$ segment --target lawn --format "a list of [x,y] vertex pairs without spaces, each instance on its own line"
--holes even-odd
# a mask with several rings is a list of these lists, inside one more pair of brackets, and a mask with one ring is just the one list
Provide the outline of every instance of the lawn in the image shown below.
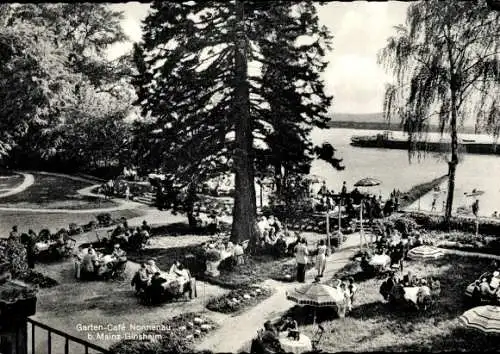
[[22,192],[12,195],[0,198],[0,206],[6,207],[29,208],[47,208],[82,209],[103,208],[117,206],[114,202],[95,197],[82,196],[77,193],[78,190],[89,186],[92,184],[72,179],[58,176],[38,174],[34,173],[35,183]]
[[24,178],[22,175],[18,175],[16,174],[14,175],[4,176],[0,176],[0,194],[7,192],[12,189],[19,185],[23,182]]
[[[354,352],[377,351],[477,351],[497,351],[499,339],[473,330],[463,328],[457,318],[467,309],[463,300],[463,294],[467,285],[474,280],[490,266],[492,260],[477,258],[448,255],[441,259],[427,262],[427,266],[419,262],[408,262],[404,273],[410,270],[419,277],[434,275],[440,279],[442,289],[439,303],[425,313],[420,313],[410,310],[398,313],[392,312],[382,300],[379,290],[382,279],[363,279],[360,275],[358,266],[348,266],[337,275],[354,275],[359,289],[352,312],[344,319],[335,318],[333,314],[323,311],[318,314],[318,319],[326,330],[320,345],[321,349],[328,352],[350,351]],[[294,306],[290,312],[300,319],[301,330],[311,338],[314,333],[311,316],[303,316],[304,310]]]
[[[97,213],[67,214],[65,213],[34,213],[30,212],[0,211],[0,237],[7,237],[13,225],[18,225],[18,227],[20,232],[27,232],[30,228],[37,232],[45,228],[49,228],[53,233],[62,228],[68,228],[70,223],[86,224],[93,220],[96,220]],[[139,210],[121,210],[110,213],[113,219],[118,219],[123,216],[127,219],[144,215],[144,212]]]

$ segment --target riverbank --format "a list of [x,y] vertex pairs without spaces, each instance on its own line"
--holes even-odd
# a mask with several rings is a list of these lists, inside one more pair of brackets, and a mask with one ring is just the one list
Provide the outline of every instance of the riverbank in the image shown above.
[[403,210],[411,205],[419,199],[441,185],[444,181],[448,179],[448,175],[444,175],[427,182],[415,185],[411,189],[404,193],[401,199],[400,204],[400,209]]

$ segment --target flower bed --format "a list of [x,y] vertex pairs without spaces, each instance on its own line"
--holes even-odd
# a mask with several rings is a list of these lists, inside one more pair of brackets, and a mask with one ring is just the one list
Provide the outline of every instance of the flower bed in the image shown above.
[[23,282],[31,284],[36,285],[41,288],[50,288],[59,285],[59,283],[55,280],[40,273],[32,270],[28,270],[20,274],[17,278]]
[[[442,216],[432,215],[416,212],[405,213],[406,217],[413,219],[416,223],[429,230],[445,231],[452,230],[475,233],[476,227],[476,218],[468,216],[455,216],[450,219],[450,226],[446,225]],[[496,236],[500,234],[500,219],[479,219],[479,234],[488,235]]]
[[472,252],[486,253],[489,254],[500,255],[500,240],[496,237],[487,237],[481,235],[477,236],[473,233],[455,232],[447,233],[435,231],[429,232],[429,237],[433,239],[436,246],[443,248],[465,251]]
[[110,347],[110,352],[118,354],[166,353],[189,353],[193,352],[193,345],[208,334],[218,328],[216,323],[201,315],[196,313],[185,313],[162,323],[161,329],[146,331],[142,333],[146,338],[155,338],[155,340],[124,340],[115,344]]
[[240,289],[236,289],[231,291],[227,294],[210,300],[206,306],[209,310],[222,313],[231,313],[240,312],[256,305],[265,299],[271,296],[273,290],[263,287],[249,286]]

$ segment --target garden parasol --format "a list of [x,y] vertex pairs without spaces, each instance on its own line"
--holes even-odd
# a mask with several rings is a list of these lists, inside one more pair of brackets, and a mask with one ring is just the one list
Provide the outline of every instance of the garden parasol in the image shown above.
[[436,259],[442,257],[444,254],[441,250],[435,247],[424,245],[423,246],[419,246],[411,249],[408,251],[408,256],[409,258],[414,260],[421,259],[425,260],[428,259]]
[[[293,301],[299,305],[316,307],[333,307],[344,301],[344,295],[340,290],[327,285],[316,282],[304,285],[296,288],[286,294],[287,299]],[[316,318],[316,311],[315,309],[314,318],[314,323]]]
[[476,307],[465,312],[459,319],[463,323],[468,327],[480,330],[484,332],[491,333],[500,333],[500,306],[494,306],[488,305],[486,306],[482,306]]
[[[377,186],[381,184],[381,181],[378,180],[374,178],[368,177],[360,180],[353,185],[356,187],[370,187]],[[363,223],[363,200],[361,201],[360,212],[360,249],[362,249],[362,240],[364,236]]]
[[[419,246],[411,249],[409,250],[407,255],[409,259],[416,260],[423,260],[436,259],[441,257],[445,254],[439,249],[435,247],[424,245],[423,246]],[[427,268],[427,264],[425,261],[425,268]]]

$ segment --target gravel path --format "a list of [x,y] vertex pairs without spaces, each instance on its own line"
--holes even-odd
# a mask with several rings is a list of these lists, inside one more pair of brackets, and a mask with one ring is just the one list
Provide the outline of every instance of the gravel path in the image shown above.
[[35,180],[33,175],[25,173],[18,173],[21,174],[24,178],[24,179],[22,183],[14,188],[10,189],[7,189],[7,192],[4,192],[0,194],[0,198],[5,197],[19,193],[25,190],[31,186],[34,182]]

